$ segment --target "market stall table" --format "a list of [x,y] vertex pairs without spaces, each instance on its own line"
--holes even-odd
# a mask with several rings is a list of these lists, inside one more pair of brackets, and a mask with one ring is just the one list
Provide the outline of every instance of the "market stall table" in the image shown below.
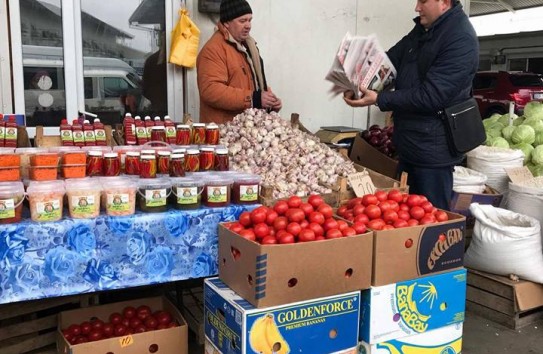
[[60,221],[39,223],[28,220],[15,224],[0,225],[0,304],[131,287],[211,276],[218,273],[217,255],[218,251],[217,223],[236,220],[242,211],[251,210],[254,206],[232,205],[220,208],[205,208],[187,211],[171,210],[161,213],[137,213],[131,216],[121,217],[102,215],[95,219],[77,219],[65,218]]

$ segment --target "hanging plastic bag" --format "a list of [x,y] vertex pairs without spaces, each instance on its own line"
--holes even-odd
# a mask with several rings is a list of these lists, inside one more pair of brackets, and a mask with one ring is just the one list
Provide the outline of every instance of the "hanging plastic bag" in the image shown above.
[[186,9],[181,9],[179,12],[179,19],[175,27],[172,32],[171,45],[171,50],[169,58],[169,62],[175,64],[186,67],[191,68],[195,66],[198,52],[200,33],[199,29],[190,18]]

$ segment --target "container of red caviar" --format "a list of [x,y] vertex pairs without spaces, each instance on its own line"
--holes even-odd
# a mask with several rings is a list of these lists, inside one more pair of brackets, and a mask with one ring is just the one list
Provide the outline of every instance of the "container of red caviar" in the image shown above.
[[107,177],[118,176],[120,175],[121,166],[119,154],[114,152],[112,153],[105,153],[103,159],[103,171],[102,175]]
[[135,151],[129,151],[126,153],[125,162],[125,174],[128,175],[140,175],[140,153]]
[[202,179],[189,177],[180,177],[176,178],[169,178],[172,185],[172,192],[169,199],[171,205],[173,205],[175,209],[186,210],[197,209],[201,207],[201,199],[203,190],[205,183]]
[[232,189],[232,202],[236,204],[253,204],[258,203],[258,200],[260,188],[261,178],[259,175],[251,174],[239,174],[232,177],[234,181]]
[[157,162],[157,174],[164,175],[169,175],[170,171],[170,167],[171,153],[170,151],[158,151]]
[[156,178],[157,172],[157,161],[155,156],[153,155],[142,155],[140,159],[140,177],[143,178]]
[[200,151],[196,149],[188,149],[185,155],[184,166],[185,173],[186,172],[196,172],[200,171]]
[[93,150],[88,152],[87,156],[86,165],[86,175],[89,176],[102,176],[103,164],[103,153],[100,151],[98,151]]
[[212,123],[207,125],[205,129],[206,133],[206,144],[213,145],[218,145],[219,141],[219,128],[217,124]]
[[202,201],[203,205],[210,207],[221,207],[228,206],[231,202],[231,189],[234,182],[232,178],[226,177],[221,177],[216,174],[206,177],[204,180],[205,185],[202,194]]
[[228,149],[217,149],[215,150],[214,163],[214,170],[217,171],[228,171],[229,169],[229,162]]
[[141,178],[138,182],[137,202],[140,210],[144,212],[162,212],[167,210],[167,204],[168,198],[171,192],[171,182],[165,178],[150,178],[152,179]]
[[205,142],[206,136],[206,132],[205,123],[193,123],[192,125],[191,138],[191,144],[201,145],[206,143]]
[[189,125],[178,124],[176,128],[176,144],[179,145],[189,145],[191,140],[191,129]]
[[214,169],[214,149],[209,147],[202,147],[201,149],[200,147],[199,162],[199,170],[202,171],[210,171]]
[[173,154],[171,155],[170,166],[170,171],[169,175],[172,177],[181,177],[185,176],[184,165],[184,154]]

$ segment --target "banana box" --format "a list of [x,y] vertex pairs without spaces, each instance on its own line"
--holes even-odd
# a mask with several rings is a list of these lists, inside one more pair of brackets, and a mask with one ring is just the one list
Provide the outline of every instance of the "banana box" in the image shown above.
[[359,354],[457,354],[461,353],[462,345],[462,337],[463,323],[458,323],[424,333],[371,345],[361,341],[359,348]]
[[237,294],[216,277],[204,281],[204,326],[205,334],[211,344],[209,352],[214,353],[212,348],[223,354],[280,354],[297,353],[328,354],[333,353],[356,354],[358,345],[358,331],[360,303],[360,291],[266,308],[256,308]]
[[361,306],[360,340],[370,344],[375,344],[418,334],[449,325],[463,322],[465,315],[466,289],[466,270],[462,269],[383,286],[377,287],[362,291]]

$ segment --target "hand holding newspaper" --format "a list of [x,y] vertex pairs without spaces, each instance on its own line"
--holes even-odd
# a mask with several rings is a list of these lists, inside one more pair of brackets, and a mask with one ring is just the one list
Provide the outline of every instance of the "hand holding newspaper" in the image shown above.
[[361,98],[360,86],[379,92],[384,90],[388,90],[392,88],[396,74],[396,70],[374,35],[364,36],[353,36],[348,32],[342,40],[332,66],[326,76],[326,80],[330,81],[334,84],[330,91],[335,95],[348,91],[354,92],[355,99]]

